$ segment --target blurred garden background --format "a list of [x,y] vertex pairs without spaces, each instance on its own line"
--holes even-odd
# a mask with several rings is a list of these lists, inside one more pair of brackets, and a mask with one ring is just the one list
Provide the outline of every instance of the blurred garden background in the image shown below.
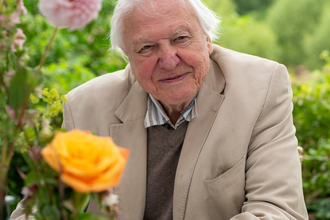
[[[304,147],[304,158],[302,166],[305,198],[310,217],[310,219],[330,219],[330,71],[330,0],[205,0],[205,3],[222,17],[221,35],[215,43],[231,49],[278,61],[286,65],[290,73],[293,90],[294,116],[294,121],[300,146]],[[115,0],[103,0],[103,5],[99,17],[82,30],[78,30],[70,32],[66,29],[60,29],[42,69],[44,87],[55,88],[62,95],[83,83],[97,76],[124,68],[126,63],[119,53],[109,50],[110,46],[108,36],[110,29],[110,21],[115,4]],[[29,13],[20,17],[21,23],[17,25],[22,29],[27,39],[24,45],[24,61],[31,67],[37,66],[43,51],[55,27],[49,24],[40,14],[37,6],[38,0],[23,0]],[[20,191],[24,184],[17,172],[17,166],[25,173],[29,169],[20,153],[15,153],[9,174],[9,187],[12,194],[21,197]],[[62,121],[62,116],[57,116],[51,124],[53,128],[60,128]],[[46,107],[40,103],[40,110]]]

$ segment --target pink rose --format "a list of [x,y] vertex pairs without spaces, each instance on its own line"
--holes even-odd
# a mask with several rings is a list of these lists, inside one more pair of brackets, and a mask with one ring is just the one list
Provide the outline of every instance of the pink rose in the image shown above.
[[14,36],[14,41],[11,45],[11,49],[15,52],[17,51],[17,47],[18,48],[22,49],[23,47],[24,42],[25,44],[26,38],[26,37],[22,30],[23,29],[17,28],[17,31],[15,35]]
[[94,19],[98,17],[98,14],[101,9],[102,4],[102,0],[39,0],[39,9],[42,15],[46,17],[49,21],[57,27],[68,27],[70,31],[82,28],[92,21]]

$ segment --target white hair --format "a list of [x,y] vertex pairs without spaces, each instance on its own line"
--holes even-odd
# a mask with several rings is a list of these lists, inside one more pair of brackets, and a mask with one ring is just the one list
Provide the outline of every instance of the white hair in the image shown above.
[[[110,34],[111,44],[112,49],[115,49],[122,52],[124,49],[123,23],[123,19],[136,7],[143,2],[148,0],[118,0],[117,4],[114,10],[114,13],[111,20],[111,30]],[[218,27],[220,23],[220,18],[200,0],[187,0],[192,7],[196,14],[199,20],[201,26],[207,36],[212,40],[216,40],[219,34],[218,31]],[[182,2],[186,0],[180,0]]]

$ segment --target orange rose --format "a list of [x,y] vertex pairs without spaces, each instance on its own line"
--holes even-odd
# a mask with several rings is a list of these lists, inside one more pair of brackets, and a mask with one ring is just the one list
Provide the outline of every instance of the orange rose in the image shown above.
[[130,151],[116,146],[110,137],[99,137],[86,132],[75,129],[69,132],[57,132],[51,143],[41,150],[41,153],[46,162],[54,169],[59,172],[61,166],[62,171],[61,176],[62,181],[70,186],[75,190],[82,193],[93,192],[99,192],[117,186],[120,180]]

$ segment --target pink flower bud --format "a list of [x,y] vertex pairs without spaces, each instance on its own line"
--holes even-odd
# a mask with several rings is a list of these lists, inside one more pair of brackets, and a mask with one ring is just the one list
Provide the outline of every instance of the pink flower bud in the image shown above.
[[22,30],[23,29],[17,28],[17,31],[15,35],[14,36],[14,41],[11,45],[11,49],[15,52],[17,51],[17,48],[22,49],[23,47],[24,42],[25,44],[26,38],[26,37]]

